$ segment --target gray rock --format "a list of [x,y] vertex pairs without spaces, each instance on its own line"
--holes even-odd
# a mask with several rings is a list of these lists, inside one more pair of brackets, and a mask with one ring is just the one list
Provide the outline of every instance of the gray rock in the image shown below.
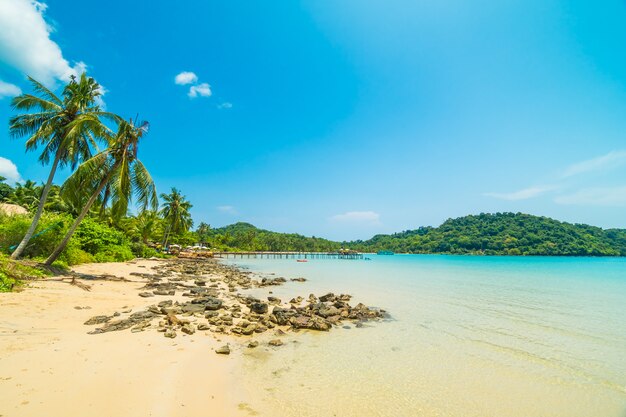
[[225,345],[215,350],[216,353],[219,354],[229,355],[231,351],[229,346],[227,345]]
[[112,317],[111,316],[101,315],[97,315],[99,316],[94,316],[89,319],[85,322],[84,321],[84,325],[93,325],[105,323],[110,321]]

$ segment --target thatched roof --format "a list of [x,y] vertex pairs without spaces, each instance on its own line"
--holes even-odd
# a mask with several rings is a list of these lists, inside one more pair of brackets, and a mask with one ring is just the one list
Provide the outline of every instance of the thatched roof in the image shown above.
[[19,215],[28,214],[28,210],[21,206],[13,204],[4,203],[0,203],[0,213],[3,213],[9,215]]

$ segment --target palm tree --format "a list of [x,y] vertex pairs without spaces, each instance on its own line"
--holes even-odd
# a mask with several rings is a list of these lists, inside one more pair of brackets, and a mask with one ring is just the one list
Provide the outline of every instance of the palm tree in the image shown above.
[[163,207],[160,212],[166,223],[166,229],[164,237],[163,247],[167,247],[167,245],[169,238],[172,234],[179,234],[188,231],[193,224],[190,212],[189,211],[193,206],[176,188],[172,188],[170,194],[161,194],[160,197],[164,200]]
[[42,187],[32,180],[27,180],[22,184],[18,184],[14,190],[12,195],[8,198],[8,203],[19,205],[31,211],[33,211],[40,204],[42,191]]
[[158,208],[158,200],[155,185],[148,171],[138,158],[138,142],[147,131],[148,126],[147,121],[136,127],[132,120],[128,122],[123,121],[119,124],[117,132],[114,137],[108,137],[109,147],[94,156],[82,164],[78,169],[66,182],[63,187],[63,192],[71,194],[78,192],[87,185],[89,190],[93,190],[90,197],[58,246],[46,260],[45,264],[50,265],[58,258],[67,245],[71,237],[92,206],[101,195],[105,187],[109,187],[112,204],[112,213],[126,214],[129,204],[135,195],[140,206],[143,211],[150,205],[154,211]]
[[199,240],[201,244],[206,244],[208,241],[208,239],[211,227],[207,224],[203,222],[201,222],[198,226],[196,230],[197,235]]
[[12,101],[12,109],[25,113],[14,116],[10,119],[10,132],[13,137],[29,136],[26,142],[26,151],[32,151],[42,145],[44,149],[38,160],[44,165],[53,160],[47,181],[42,190],[32,222],[24,237],[10,258],[17,259],[23,252],[34,232],[42,214],[57,168],[69,165],[73,170],[81,160],[85,160],[91,156],[91,148],[96,146],[95,140],[103,135],[107,128],[102,124],[101,117],[117,120],[117,116],[102,111],[95,103],[96,98],[101,95],[100,85],[92,78],[83,73],[78,80],[73,76],[63,90],[61,98],[37,81],[29,77],[36,95],[25,94],[15,97]]
[[132,232],[135,235],[139,237],[144,244],[148,244],[150,239],[159,225],[160,220],[156,212],[151,210],[146,210],[136,217],[133,225]]

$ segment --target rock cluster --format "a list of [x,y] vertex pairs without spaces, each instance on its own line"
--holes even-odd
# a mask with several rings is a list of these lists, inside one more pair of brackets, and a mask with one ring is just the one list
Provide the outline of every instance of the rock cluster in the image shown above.
[[[200,331],[239,336],[250,336],[274,329],[275,336],[285,335],[284,330],[298,331],[304,329],[319,331],[327,331],[347,321],[354,323],[357,327],[364,321],[375,320],[385,317],[386,311],[370,308],[362,304],[350,305],[351,296],[343,294],[335,296],[332,292],[318,297],[312,294],[306,300],[300,296],[291,299],[289,303],[283,303],[278,297],[268,296],[266,301],[237,292],[245,289],[279,285],[288,281],[284,278],[263,278],[259,281],[251,278],[251,273],[211,260],[195,259],[167,261],[155,269],[155,273],[134,274],[148,280],[139,295],[145,297],[173,295],[180,290],[187,301],[166,299],[123,318],[116,318],[120,313],[109,316],[103,315],[95,316],[86,321],[84,325],[103,325],[88,333],[94,334],[129,329],[133,332],[139,332],[153,326],[167,338],[175,338],[179,332],[190,335]],[[268,344],[273,347],[282,345],[281,339],[271,339]],[[230,354],[230,349],[227,345],[215,351],[222,354]],[[258,340],[247,343],[250,348],[258,347]],[[305,281],[303,277],[291,281]]]

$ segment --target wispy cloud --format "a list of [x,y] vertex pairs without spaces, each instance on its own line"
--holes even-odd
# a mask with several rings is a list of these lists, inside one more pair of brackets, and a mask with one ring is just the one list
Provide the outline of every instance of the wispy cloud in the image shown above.
[[233,107],[232,103],[228,102],[223,102],[217,106],[219,110],[220,109],[231,109]]
[[197,85],[191,86],[189,90],[188,95],[190,98],[203,97],[209,97],[213,94],[212,93],[210,86],[208,83],[202,83]]
[[556,197],[554,201],[559,204],[568,205],[601,206],[626,207],[626,186],[619,186],[617,187],[606,187],[588,188],[580,190],[571,194]]
[[32,76],[51,88],[58,80],[67,81],[71,75],[78,75],[86,69],[86,65],[80,61],[72,66],[62,55],[61,47],[49,38],[54,29],[46,22],[44,16],[47,5],[33,0],[2,0],[0,10],[0,61],[24,73]]
[[529,199],[541,196],[549,192],[557,189],[557,187],[553,185],[542,185],[540,186],[534,186],[513,192],[509,193],[493,193],[495,192],[484,193],[483,195],[494,198],[511,201],[516,201]]
[[195,83],[199,80],[198,79],[197,75],[193,72],[187,71],[183,71],[175,76],[175,84],[180,85],[186,85]]
[[0,99],[4,98],[5,97],[13,97],[21,94],[22,93],[21,89],[17,86],[13,84],[7,83],[0,80]]
[[224,205],[216,207],[217,210],[223,213],[234,215],[238,213],[235,207],[234,207],[230,205]]
[[565,169],[562,175],[562,178],[567,178],[576,175],[584,173],[615,168],[626,163],[626,150],[621,150],[617,151],[612,151],[605,155],[580,162],[572,165]]
[[380,224],[380,214],[373,211],[351,211],[341,214],[337,214],[331,217],[330,219],[335,222],[348,223],[363,223],[367,224],[376,225]]
[[0,157],[0,175],[6,178],[10,182],[19,182],[22,180],[21,176],[18,171],[17,166],[10,160],[4,157]]

